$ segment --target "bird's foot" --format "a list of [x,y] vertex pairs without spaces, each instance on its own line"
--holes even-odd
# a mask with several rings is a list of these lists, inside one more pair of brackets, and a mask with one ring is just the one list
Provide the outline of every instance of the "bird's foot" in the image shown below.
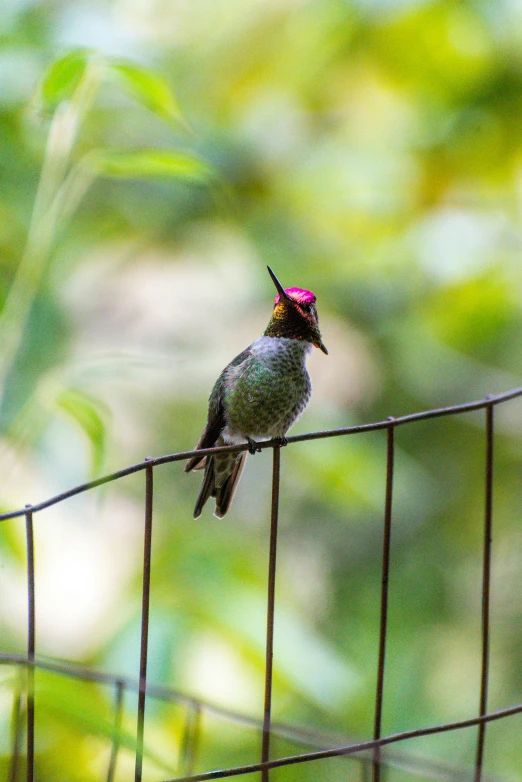
[[287,446],[288,442],[288,441],[287,437],[283,436],[274,438],[274,443],[278,445],[279,447],[283,447]]
[[249,447],[248,450],[251,455],[255,455],[256,452],[261,452],[261,446],[254,440],[250,438],[247,438],[248,443]]

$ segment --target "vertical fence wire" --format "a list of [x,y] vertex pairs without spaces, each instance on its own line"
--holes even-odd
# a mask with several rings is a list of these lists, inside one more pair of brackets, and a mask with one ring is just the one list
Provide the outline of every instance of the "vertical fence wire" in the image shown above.
[[370,763],[366,760],[361,763],[361,782],[370,782],[371,778]]
[[[381,738],[385,667],[387,627],[390,559],[392,516],[393,484],[394,470],[394,426],[390,425],[387,432],[386,480],[383,541],[382,570],[379,641],[378,664],[374,724],[374,739]],[[374,750],[373,767],[373,782],[380,782],[381,777],[380,770],[381,765],[380,761],[381,751],[379,746]]]
[[20,672],[17,675],[18,680],[13,700],[11,719],[11,753],[8,777],[8,782],[17,782],[21,748],[23,727],[22,722],[22,682]]
[[180,752],[180,773],[189,776],[193,773],[201,736],[201,727],[202,709],[200,704],[196,703],[191,703],[187,708],[185,723]]
[[146,689],[149,620],[152,534],[153,496],[153,464],[147,464],[145,469],[146,477],[145,512],[145,520],[143,558],[143,577],[140,662],[137,726],[137,740],[135,766],[135,782],[141,782],[142,778]]
[[114,707],[114,713],[113,736],[107,776],[107,782],[113,782],[116,770],[117,760],[119,750],[121,741],[121,734],[123,715],[123,703],[125,686],[122,680],[116,682],[116,689]]
[[[483,558],[482,607],[482,654],[480,700],[479,710],[480,716],[486,715],[487,711],[489,672],[490,642],[490,607],[491,573],[492,531],[493,490],[494,422],[494,409],[492,403],[486,407],[486,444],[485,477],[484,539]],[[485,746],[486,722],[481,722],[478,729],[477,749],[474,782],[482,782]]]
[[[276,567],[278,524],[279,500],[280,468],[280,446],[276,445],[273,450],[272,492],[268,583],[267,612],[266,652],[265,669],[265,691],[261,762],[267,762],[270,757],[270,742],[271,720],[272,691],[273,653],[274,627],[275,599]],[[269,782],[269,769],[265,767],[262,771],[262,782]]]
[[[513,707],[488,715],[488,698],[490,647],[490,611],[493,499],[494,405],[522,395],[522,387],[484,400],[413,414],[396,419],[326,432],[316,432],[290,438],[291,442],[382,429],[387,429],[387,457],[379,647],[373,740],[348,749],[350,754],[365,747],[372,752],[360,769],[365,779],[373,772],[373,782],[382,780],[379,747],[396,740],[461,728],[474,724],[478,726],[477,745],[474,782],[483,782],[486,729],[487,721],[521,712],[522,706]],[[418,729],[382,739],[382,716],[386,650],[394,459],[394,432],[396,425],[474,410],[485,409],[486,421],[484,526],[482,582],[482,622],[481,643],[482,657],[480,687],[479,718],[458,723],[449,723],[428,729]],[[26,781],[34,782],[35,728],[35,576],[33,514],[69,497],[139,470],[145,470],[146,483],[139,691],[138,700],[135,782],[142,782],[150,594],[153,499],[153,466],[190,457],[195,452],[186,452],[148,460],[87,484],[83,484],[37,505],[26,505],[24,509],[0,515],[0,520],[25,515],[26,531],[28,612],[27,617],[27,656],[25,663],[27,691],[26,699],[27,749]],[[273,453],[272,494],[268,583],[264,713],[263,717],[261,762],[262,782],[269,782],[269,768],[296,762],[291,759],[270,761],[273,655],[278,514],[279,510],[280,445],[271,445]],[[11,726],[13,752],[9,772],[9,782],[15,782],[19,771],[24,715],[21,689],[13,703]],[[115,729],[107,780],[113,782],[120,740],[124,687],[123,679],[118,685],[115,712]],[[195,748],[198,740],[200,709],[195,703],[192,723],[186,727],[191,736],[187,744]],[[336,749],[301,756],[301,762],[335,755]],[[194,760],[185,758],[184,763],[190,775]],[[248,773],[246,767],[234,773]],[[206,773],[193,778],[207,778]]]
[[26,528],[27,574],[28,613],[27,618],[27,657],[28,661],[27,674],[27,755],[26,778],[27,782],[34,782],[34,746],[35,712],[34,680],[35,674],[34,664],[35,660],[35,580],[33,513],[30,505],[27,505],[25,514]]

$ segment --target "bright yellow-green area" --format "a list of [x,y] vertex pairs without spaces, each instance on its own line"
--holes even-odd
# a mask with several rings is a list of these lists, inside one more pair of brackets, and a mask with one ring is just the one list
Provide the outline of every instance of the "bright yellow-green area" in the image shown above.
[[[193,448],[205,423],[208,394],[224,366],[265,330],[275,293],[265,266],[271,265],[283,284],[314,290],[328,357],[315,350],[310,362],[314,400],[293,432],[343,427],[486,397],[520,385],[522,373],[522,10],[517,0],[215,0],[79,3],[29,0],[0,7],[0,512],[22,507],[142,459]],[[282,451],[273,709],[276,720],[362,740],[373,735],[385,488],[386,434],[378,432],[292,445]],[[396,432],[389,624],[382,732],[390,733],[477,715],[479,702],[485,451],[484,413],[412,423]],[[223,707],[262,720],[271,454],[268,450],[249,459],[230,513],[218,523],[209,504],[198,521],[191,519],[202,473],[183,474],[183,462],[159,467],[155,479],[149,679]],[[37,583],[37,653],[138,678],[144,475],[140,473],[35,515]],[[522,703],[522,403],[515,400],[496,410],[489,709]],[[114,723],[113,690],[39,673],[37,677],[36,777],[39,781],[107,779]],[[0,524],[0,651],[25,651],[25,529],[23,519]],[[144,781],[171,779],[189,766],[183,706],[147,701]],[[260,755],[260,734],[206,714],[194,767],[199,771],[256,761]],[[518,779],[522,765],[519,719],[487,728],[486,771],[503,779]],[[395,747],[461,770],[474,766],[476,730]],[[12,780],[13,699],[23,682],[11,666],[0,669],[0,777]],[[276,771],[276,782],[361,779],[360,765],[349,759]],[[125,698],[116,782],[133,778],[136,698]],[[403,765],[389,779],[424,779],[421,765],[414,776]],[[298,745],[278,739],[273,754],[293,754]]]

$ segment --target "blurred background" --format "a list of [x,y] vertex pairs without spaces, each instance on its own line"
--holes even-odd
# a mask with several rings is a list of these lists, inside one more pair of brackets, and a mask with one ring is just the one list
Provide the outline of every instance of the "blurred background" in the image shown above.
[[[520,386],[522,306],[522,6],[518,0],[216,0],[3,0],[0,9],[0,390],[0,506],[3,513],[143,459],[193,448],[205,423],[208,392],[224,365],[262,332],[271,314],[274,291],[265,266],[272,265],[283,284],[315,291],[328,357],[315,351],[310,363],[314,400],[292,433],[344,426],[475,399]],[[376,678],[386,434],[379,432],[293,445],[283,451],[273,710],[275,719],[361,738],[371,737]],[[402,426],[396,433],[397,451],[384,734],[477,715],[479,705],[481,572],[484,490],[484,413]],[[198,521],[191,517],[201,478],[172,463],[156,470],[149,679],[252,716],[262,715],[266,583],[271,459],[268,451],[250,458],[230,514],[219,522],[208,507]],[[37,564],[37,652],[136,677],[138,673],[144,479],[141,473],[44,511],[35,517]],[[490,711],[522,701],[522,536],[521,523],[522,404],[516,400],[496,410],[496,427]],[[37,674],[37,767],[39,780],[100,779],[111,745],[99,725],[110,716],[110,693]],[[24,520],[12,520],[0,526],[0,634],[2,651],[23,651],[26,640]],[[152,702],[147,707],[145,780],[174,776],[181,733],[180,714]],[[259,760],[258,736],[209,723],[200,760],[203,769]],[[488,726],[486,768],[503,779],[522,779],[521,717]],[[400,749],[464,767],[473,763],[477,730],[413,741]],[[13,668],[0,670],[0,769],[8,773]],[[274,772],[275,780],[351,780],[349,761]],[[117,779],[129,778],[132,745],[121,750]],[[133,734],[136,703],[129,703],[123,726]]]

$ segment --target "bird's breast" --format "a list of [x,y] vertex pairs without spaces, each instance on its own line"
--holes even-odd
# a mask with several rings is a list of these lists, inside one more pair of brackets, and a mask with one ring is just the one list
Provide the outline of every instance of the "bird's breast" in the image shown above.
[[304,411],[311,394],[311,384],[305,361],[311,346],[306,342],[284,338],[262,337],[251,346],[249,357],[238,366],[231,369],[225,386],[225,407],[228,426],[223,435],[229,439],[248,437],[256,439],[282,436]]

